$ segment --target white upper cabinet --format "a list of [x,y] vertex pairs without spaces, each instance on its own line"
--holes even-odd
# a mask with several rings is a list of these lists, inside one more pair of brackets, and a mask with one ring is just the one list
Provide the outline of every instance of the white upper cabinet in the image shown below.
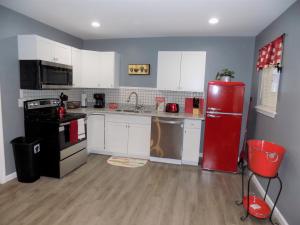
[[81,50],[81,87],[92,88],[112,88],[118,86],[119,68],[119,57],[117,53],[113,52],[99,52],[95,51]]
[[205,72],[206,58],[206,52],[200,51],[158,51],[157,77],[157,88],[161,90],[187,91],[200,92],[204,91]]
[[73,77],[73,87],[81,87],[81,66],[81,50],[76,48],[71,47],[73,48],[71,49],[72,55],[72,59]]
[[171,51],[170,52],[166,51],[160,52],[162,51],[158,52],[158,56],[157,77],[157,88],[160,90],[179,90],[180,77],[181,57],[181,52]]
[[206,56],[206,52],[196,52],[190,51],[192,52],[182,52],[181,63],[181,73],[180,86],[180,90],[185,91],[203,92],[204,90],[205,74]]
[[20,60],[41,60],[68,65],[71,65],[71,47],[51,40],[35,35],[18,35],[18,54]]

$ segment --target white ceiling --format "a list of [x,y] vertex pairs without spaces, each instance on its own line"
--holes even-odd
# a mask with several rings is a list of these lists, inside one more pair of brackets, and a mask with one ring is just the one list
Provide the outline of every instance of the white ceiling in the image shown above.
[[[261,31],[297,0],[0,0],[0,4],[26,15],[51,26],[83,39],[92,39],[115,38],[138,37],[179,36],[255,36]],[[207,21],[212,17],[217,17],[221,20],[218,25],[210,26]],[[101,22],[101,27],[97,29],[91,27],[90,24],[94,20]]]

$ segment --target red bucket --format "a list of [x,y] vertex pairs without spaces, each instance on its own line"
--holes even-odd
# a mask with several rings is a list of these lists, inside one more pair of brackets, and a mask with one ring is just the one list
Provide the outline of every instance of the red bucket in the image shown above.
[[282,160],[286,151],[285,148],[279,145],[269,142],[262,140],[249,140],[248,142],[247,140],[248,148],[248,161],[250,170],[259,175],[267,177],[272,177],[276,176]]

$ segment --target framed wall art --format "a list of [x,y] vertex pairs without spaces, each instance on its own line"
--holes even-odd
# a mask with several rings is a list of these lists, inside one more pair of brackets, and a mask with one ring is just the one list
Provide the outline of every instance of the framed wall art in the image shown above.
[[149,75],[150,73],[150,64],[128,64],[128,74],[131,75]]

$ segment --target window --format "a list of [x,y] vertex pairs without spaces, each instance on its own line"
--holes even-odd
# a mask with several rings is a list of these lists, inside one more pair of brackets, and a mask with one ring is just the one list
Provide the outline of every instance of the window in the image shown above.
[[259,91],[258,95],[257,102],[256,110],[261,113],[270,117],[274,118],[276,114],[277,101],[278,93],[278,89],[280,77],[280,73],[277,68],[271,67],[262,70],[262,71],[259,75],[260,78],[259,83]]

